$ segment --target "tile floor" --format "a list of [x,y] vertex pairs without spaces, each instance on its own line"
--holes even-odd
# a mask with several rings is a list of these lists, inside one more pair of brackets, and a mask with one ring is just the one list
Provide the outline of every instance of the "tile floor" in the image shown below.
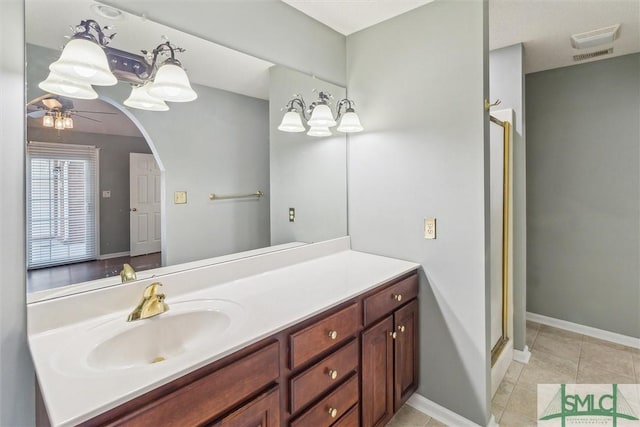
[[[552,383],[594,383],[611,384],[640,383],[640,349],[635,349],[571,332],[527,321],[526,341],[532,354],[528,364],[512,362],[492,401],[492,412],[501,427],[523,427],[536,425],[537,384]],[[446,425],[410,407],[406,404],[389,423],[387,427],[421,427]]]

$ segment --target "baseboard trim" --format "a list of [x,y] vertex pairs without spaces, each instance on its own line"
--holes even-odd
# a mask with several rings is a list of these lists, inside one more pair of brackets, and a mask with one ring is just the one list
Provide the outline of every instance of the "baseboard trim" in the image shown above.
[[604,340],[634,348],[640,349],[640,338],[636,338],[608,331],[563,320],[550,317],[534,313],[526,312],[526,318],[527,320],[577,333]]
[[531,356],[531,352],[526,344],[523,350],[518,350],[514,349],[513,352],[513,360],[524,364],[528,364]]
[[106,254],[102,254],[97,257],[98,260],[103,260],[121,257],[128,256],[130,255],[130,251],[126,251],[124,252],[112,253]]
[[[408,399],[407,404],[419,411],[445,424],[460,427],[479,427],[479,425],[444,407],[416,393],[415,393]],[[497,426],[492,415],[492,420],[490,420],[488,426]]]

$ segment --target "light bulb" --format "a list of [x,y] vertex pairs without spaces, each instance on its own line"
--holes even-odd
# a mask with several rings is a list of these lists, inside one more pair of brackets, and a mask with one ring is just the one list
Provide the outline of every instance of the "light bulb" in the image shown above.
[[339,125],[336,129],[341,132],[350,132],[350,133],[363,131],[363,129],[358,116],[352,109],[348,109],[346,113],[343,115]]
[[74,38],[67,43],[59,59],[50,65],[50,70],[55,72],[62,77],[74,81],[91,85],[108,86],[117,84],[117,79],[110,70],[105,52],[102,47],[95,42],[86,39],[78,38]]
[[59,130],[63,130],[64,128],[64,120],[60,117],[56,117],[54,125],[55,129]]
[[299,113],[295,110],[287,111],[283,117],[281,124],[278,126],[278,130],[286,132],[304,132],[305,128],[303,124]]
[[331,136],[332,134],[328,127],[311,127],[309,131],[308,130],[307,135],[316,137],[320,137]]
[[195,100],[197,96],[196,92],[191,87],[187,74],[177,61],[167,60],[158,70],[153,82],[148,89],[148,93],[152,96],[159,98],[165,101],[180,102],[187,102]]
[[132,90],[130,96],[124,101],[124,105],[133,108],[151,111],[165,111],[169,110],[169,106],[161,99],[151,96],[148,91],[149,84],[142,86],[132,86]]
[[336,125],[336,122],[333,117],[331,110],[328,105],[324,104],[319,104],[313,109],[310,120],[308,122],[309,126],[314,127],[331,127]]
[[68,116],[63,119],[63,125],[65,129],[72,129],[73,127],[73,119],[69,116]]
[[53,127],[54,125],[54,117],[48,114],[43,117],[43,126],[46,127]]

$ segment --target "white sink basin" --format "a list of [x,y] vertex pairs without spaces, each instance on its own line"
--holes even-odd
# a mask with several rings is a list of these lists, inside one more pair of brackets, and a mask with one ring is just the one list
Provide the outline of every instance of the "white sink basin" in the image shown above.
[[242,307],[233,302],[224,300],[207,299],[181,302],[169,304],[171,310],[151,318],[128,322],[121,316],[87,329],[84,334],[60,350],[54,359],[54,363],[58,369],[77,375],[82,375],[82,371],[102,373],[135,369],[148,369],[206,349],[225,337],[243,320]]

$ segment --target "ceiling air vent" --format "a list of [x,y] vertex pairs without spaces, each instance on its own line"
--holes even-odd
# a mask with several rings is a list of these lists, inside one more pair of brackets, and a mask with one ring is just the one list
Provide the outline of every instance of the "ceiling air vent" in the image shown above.
[[620,35],[620,24],[616,24],[611,26],[598,29],[582,33],[571,35],[571,41],[572,47],[576,49],[581,49],[613,43]]
[[606,55],[613,53],[613,48],[608,48],[610,49],[605,49],[589,53],[579,54],[573,56],[574,61],[581,61],[601,56]]

